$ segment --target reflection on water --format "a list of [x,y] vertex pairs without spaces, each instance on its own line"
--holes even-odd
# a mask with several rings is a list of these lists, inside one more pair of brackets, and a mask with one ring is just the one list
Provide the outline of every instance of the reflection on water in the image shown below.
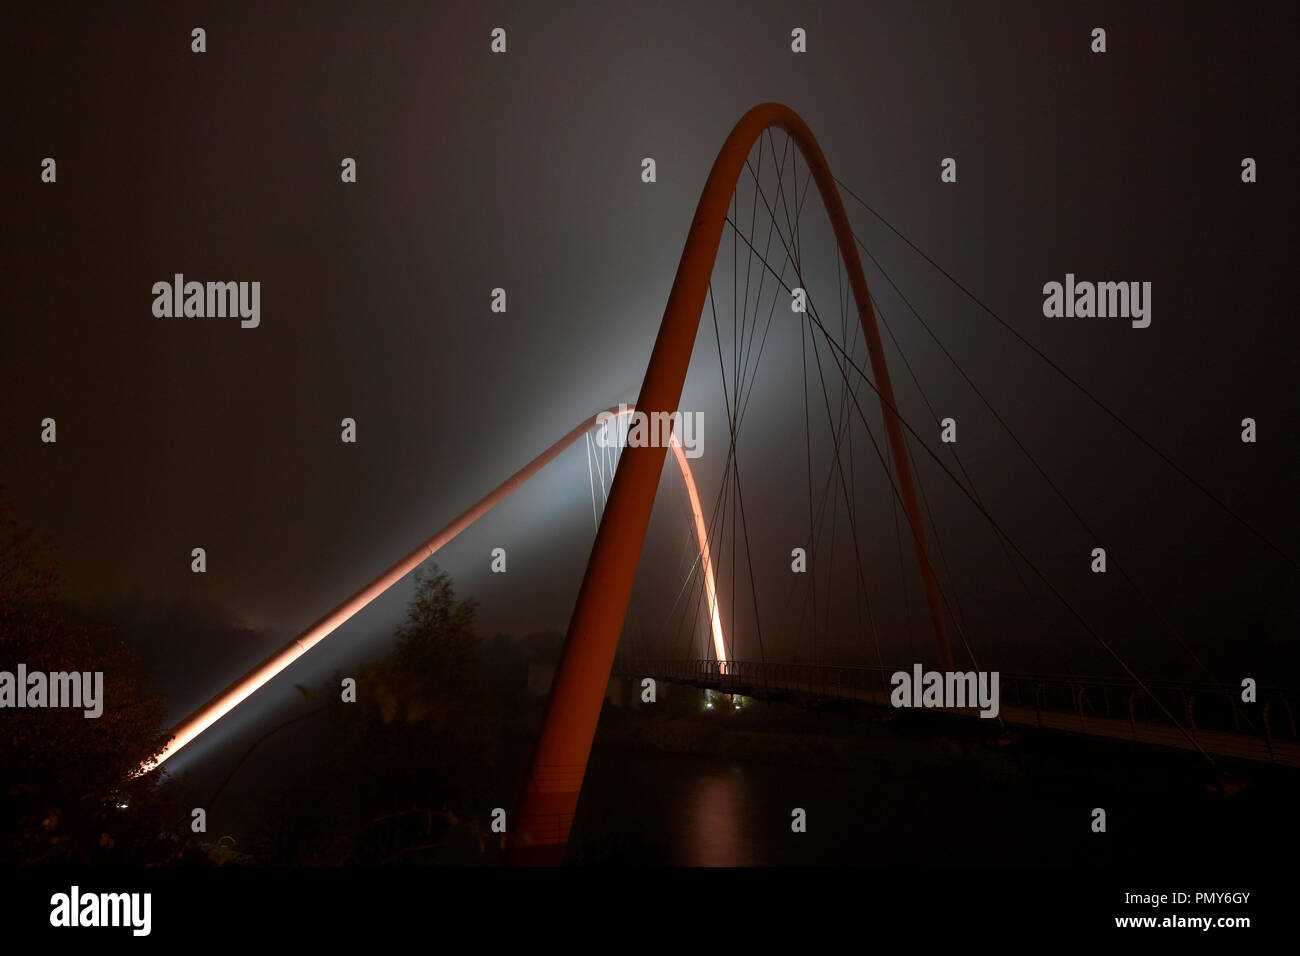
[[[1234,858],[1246,845],[1268,845],[1267,832],[1293,817],[1284,807],[1295,801],[1298,788],[1260,782],[1239,797],[1217,802],[1206,796],[1200,766],[1184,757],[1071,744],[1053,736],[1050,751],[1011,754],[941,738],[901,740],[851,765],[828,766],[819,756],[816,737],[802,742],[799,764],[610,747],[594,749],[568,850],[570,864],[734,866],[803,865],[974,865],[1053,866],[1136,862],[1156,855],[1169,862]],[[1123,822],[1101,839],[1090,829],[1091,807],[1106,806],[1110,819]],[[798,807],[806,810],[807,832],[793,833],[791,811]],[[1300,824],[1288,825],[1300,838]]]
[[[863,776],[856,772],[818,772],[768,764],[680,754],[639,752],[610,748],[593,753],[570,845],[569,862],[581,864],[732,866],[842,862],[843,841],[859,839],[834,819],[833,807],[837,802],[867,807]],[[791,832],[792,809],[805,808],[810,822],[808,833]]]
[[683,804],[682,832],[687,836],[680,848],[679,861],[684,864],[706,866],[751,865],[757,863],[745,838],[746,814],[744,770],[739,766],[723,772],[708,772],[691,778],[688,797]]

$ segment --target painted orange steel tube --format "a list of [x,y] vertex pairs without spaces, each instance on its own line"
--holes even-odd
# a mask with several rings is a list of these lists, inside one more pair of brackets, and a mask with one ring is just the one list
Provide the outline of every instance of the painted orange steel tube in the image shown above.
[[[437,551],[534,475],[591,429],[604,414],[630,414],[634,409],[621,405],[594,415],[570,431],[537,457],[434,535],[283,647],[218,694],[178,725],[166,747],[139,770],[146,773],[155,769],[219,720]],[[715,593],[712,585],[713,573],[693,479],[687,461],[683,457],[678,461],[689,490],[711,595]],[[721,626],[714,599],[712,620],[717,647],[721,650]]]
[[[643,446],[626,449],[616,473],[577,601],[516,817],[514,859],[523,863],[560,863],[573,819],[663,463],[664,447]],[[908,455],[874,313],[847,215],[822,151],[805,122],[784,104],[764,103],[746,112],[728,136],[712,167],[697,206],[636,405],[648,415],[677,411],[730,201],[750,150],[763,130],[775,126],[789,132],[809,166],[830,219],[852,289],[881,401],[901,496],[911,531],[941,659],[946,669],[952,669],[951,650],[916,497]]]

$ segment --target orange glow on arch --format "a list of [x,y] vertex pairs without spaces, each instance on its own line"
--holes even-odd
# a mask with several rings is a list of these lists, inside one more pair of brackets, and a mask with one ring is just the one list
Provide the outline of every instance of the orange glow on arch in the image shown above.
[[718,603],[714,571],[702,508],[688,460],[675,432],[671,436],[670,444],[686,486],[690,502],[708,597],[712,635],[716,657],[724,672],[727,659]]
[[[687,490],[694,528],[700,553],[709,607],[709,616],[715,655],[722,671],[726,671],[725,665],[728,660],[725,647],[724,632],[721,621],[715,574],[702,507],[688,459],[677,437],[673,430],[670,434],[670,445]],[[634,406],[620,406],[620,413],[617,417],[624,415],[629,416],[636,411]]]

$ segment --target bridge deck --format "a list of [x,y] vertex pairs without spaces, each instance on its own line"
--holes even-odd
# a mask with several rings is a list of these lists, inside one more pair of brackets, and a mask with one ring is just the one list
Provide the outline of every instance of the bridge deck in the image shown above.
[[[1000,719],[1006,724],[1189,751],[1199,748],[1214,756],[1300,768],[1300,746],[1294,720],[1296,694],[1278,690],[1260,691],[1257,703],[1245,705],[1238,702],[1239,689],[1184,683],[1147,685],[1166,708],[1179,717],[1183,730],[1170,721],[1145,692],[1131,681],[1027,675],[1001,675]],[[681,661],[619,661],[615,664],[615,675],[633,679],[651,678],[759,698],[798,695],[822,699],[858,701],[889,708],[892,669],[810,664],[770,664],[751,662]],[[978,710],[971,708],[934,708],[953,715],[978,718]]]

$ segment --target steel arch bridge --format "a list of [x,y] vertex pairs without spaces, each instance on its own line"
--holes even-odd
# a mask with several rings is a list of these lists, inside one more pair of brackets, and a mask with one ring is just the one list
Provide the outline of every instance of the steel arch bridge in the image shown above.
[[[580,591],[555,677],[536,751],[528,772],[516,836],[520,859],[556,860],[553,848],[565,846],[576,808],[605,689],[611,670],[666,451],[661,447],[628,448],[617,471]],[[637,401],[637,408],[650,414],[677,411],[731,199],[751,149],[765,130],[775,127],[786,131],[805,158],[831,222],[853,296],[881,402],[894,465],[942,664],[952,670],[952,654],[936,579],[932,567],[905,442],[874,311],[846,211],[821,148],[804,120],[784,104],[764,103],[748,111],[729,133],[710,171],[697,206]]]
[[[555,860],[567,841],[649,518],[666,450],[661,444],[626,448],[616,471],[578,597],[521,802],[515,839],[520,859]],[[852,291],[880,397],[901,494],[921,574],[941,661],[950,669],[952,655],[892,387],[873,308],[845,209],[820,147],[806,123],[790,107],[766,102],[746,112],[725,140],[701,194],[635,408],[649,416],[677,411],[729,205],[753,144],[769,128],[785,129],[803,155],[827,210]],[[175,727],[169,743],[143,770],[157,768],[487,512],[615,410],[611,408],[584,421],[465,512]],[[694,480],[684,457],[676,454],[690,497],[697,537],[709,585],[710,609],[718,661],[725,660],[708,541]]]
[[[538,738],[510,829],[512,858],[521,863],[553,863],[561,861],[579,799],[604,695],[610,678],[668,446],[652,443],[627,447],[618,462],[575,605]],[[754,146],[768,129],[783,129],[804,159],[826,210],[862,332],[888,438],[897,498],[906,519],[939,663],[951,672],[953,659],[944,599],[932,561],[907,442],[857,245],[837,184],[810,128],[791,108],[767,102],[748,111],[725,138],[700,195],[634,410],[652,416],[677,413],[733,196]],[[167,746],[142,771],[161,765],[521,486],[592,429],[603,416],[628,413],[634,409],[619,405],[586,419],[439,531],[175,727]],[[774,677],[728,655],[723,634],[709,538],[693,474],[677,443],[674,455],[687,490],[706,589],[715,660],[667,666],[661,678],[718,687],[770,684]],[[1134,680],[1128,703],[1129,722],[1110,718],[1108,689],[1100,686],[1110,725],[1084,712],[1085,694],[1071,686],[1072,712],[1060,728],[1120,737],[1151,743],[1194,748],[1210,759],[1195,734],[1189,734],[1158,696],[1094,633]],[[1173,724],[1168,733],[1146,733],[1134,717],[1133,700],[1140,689]],[[1032,708],[1025,706],[1021,724],[1047,726],[1059,718],[1036,698]],[[789,678],[794,687],[830,686],[824,673]],[[853,699],[872,699],[879,689],[850,683]],[[1209,746],[1216,753],[1235,754],[1235,739]],[[1185,690],[1180,688],[1189,725],[1197,727]],[[1282,763],[1300,760],[1289,743]],[[1269,759],[1277,762],[1273,740],[1267,739]],[[948,612],[960,632],[960,622],[949,605]],[[1291,716],[1289,698],[1280,698]],[[838,672],[835,687],[845,685]]]

